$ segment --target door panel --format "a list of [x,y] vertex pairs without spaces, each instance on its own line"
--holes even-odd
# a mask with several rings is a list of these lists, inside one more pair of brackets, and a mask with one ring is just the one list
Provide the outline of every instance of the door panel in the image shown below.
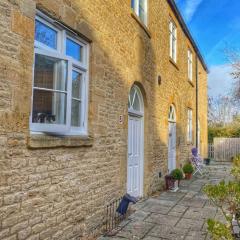
[[168,168],[169,172],[176,168],[176,123],[169,122],[169,132],[168,149]]
[[140,188],[140,177],[142,154],[142,148],[141,144],[142,140],[142,122],[141,118],[129,117],[128,130],[128,166],[127,187],[127,192],[131,195],[137,197],[139,197],[141,193]]

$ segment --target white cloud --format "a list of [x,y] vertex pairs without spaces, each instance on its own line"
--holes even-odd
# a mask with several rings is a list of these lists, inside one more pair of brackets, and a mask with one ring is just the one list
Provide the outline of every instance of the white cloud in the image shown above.
[[199,6],[203,0],[186,0],[185,7],[183,11],[183,14],[187,22],[191,21],[192,18],[197,10]]
[[229,94],[232,88],[232,85],[234,80],[231,75],[232,69],[231,65],[226,64],[224,65],[219,65],[213,66],[210,68],[210,72],[208,77],[209,95],[215,97],[219,95],[224,95],[224,96]]

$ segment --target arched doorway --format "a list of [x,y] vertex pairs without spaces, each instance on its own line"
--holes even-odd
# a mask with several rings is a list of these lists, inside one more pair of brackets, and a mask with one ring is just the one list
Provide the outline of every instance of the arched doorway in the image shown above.
[[141,92],[138,86],[134,85],[131,89],[129,96],[128,105],[128,154],[127,177],[127,191],[131,196],[139,197],[143,195],[143,176],[144,170],[143,172],[144,158],[144,106],[143,97]]
[[168,146],[168,171],[170,172],[176,168],[176,111],[174,105],[171,104],[169,109],[168,118],[169,131]]

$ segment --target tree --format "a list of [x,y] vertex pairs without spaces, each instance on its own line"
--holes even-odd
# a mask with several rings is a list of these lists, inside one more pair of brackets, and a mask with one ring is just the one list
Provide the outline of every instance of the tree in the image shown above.
[[235,49],[229,49],[229,47],[226,51],[226,54],[228,58],[233,69],[233,72],[232,70],[231,74],[235,80],[233,87],[233,95],[235,100],[239,102],[240,102],[240,51],[239,51]]
[[238,116],[238,103],[237,105],[235,99],[230,96],[221,96],[221,95],[215,98],[213,98],[209,97],[208,102],[208,116],[209,126],[225,126],[233,121],[233,119],[237,114]]

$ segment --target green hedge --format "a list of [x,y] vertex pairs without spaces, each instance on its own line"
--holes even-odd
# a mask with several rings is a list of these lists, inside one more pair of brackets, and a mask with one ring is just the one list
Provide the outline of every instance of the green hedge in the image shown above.
[[226,127],[209,127],[208,130],[208,139],[209,143],[212,143],[214,138],[217,137],[240,137],[240,126],[230,126]]

